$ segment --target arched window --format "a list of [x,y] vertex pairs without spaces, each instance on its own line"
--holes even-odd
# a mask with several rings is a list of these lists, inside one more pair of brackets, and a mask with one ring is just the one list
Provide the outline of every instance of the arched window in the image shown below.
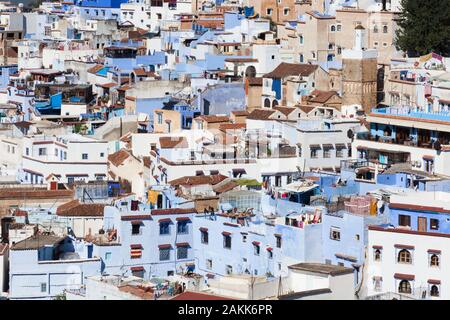
[[403,249],[399,251],[398,256],[398,262],[401,263],[412,263],[412,260],[411,255],[409,251],[405,249]]
[[336,29],[335,25],[332,25],[331,28],[331,32],[335,32],[336,30]]
[[299,37],[299,41],[301,45],[302,44],[304,43],[304,38],[301,34]]
[[439,259],[438,255],[434,254],[432,254],[430,258],[430,266],[434,267],[438,267],[439,265]]
[[437,297],[439,297],[439,289],[437,285],[432,285],[430,291],[430,296]]
[[378,33],[378,26],[376,25],[374,25],[373,30],[374,33]]
[[245,73],[246,77],[252,77],[252,78],[256,77],[256,68],[253,66],[248,66]]
[[274,107],[278,106],[278,101],[277,100],[273,100],[272,105],[272,107]]
[[398,289],[399,293],[402,293],[411,294],[412,291],[411,288],[410,282],[407,280],[404,280],[400,281]]
[[269,97],[268,99],[267,97],[264,101],[264,107],[266,108],[270,108],[271,104]]
[[374,252],[374,260],[377,261],[381,261],[381,251],[380,249],[376,249]]
[[388,33],[388,26],[383,26],[383,33]]
[[304,62],[304,58],[303,54],[300,54],[300,58],[299,59],[302,64]]

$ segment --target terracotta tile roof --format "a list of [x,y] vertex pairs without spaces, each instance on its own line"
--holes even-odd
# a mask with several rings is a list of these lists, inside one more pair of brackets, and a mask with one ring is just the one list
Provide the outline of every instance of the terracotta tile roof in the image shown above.
[[308,100],[309,102],[320,103],[324,103],[326,102],[335,95],[337,95],[337,92],[335,91],[327,91],[317,90],[317,89],[312,92],[311,91],[310,97]]
[[247,119],[256,120],[267,120],[275,111],[276,110],[266,109],[254,109],[249,115],[247,118]]
[[92,73],[96,73],[104,67],[103,65],[99,64],[96,65],[88,69],[87,72]]
[[59,216],[77,216],[94,217],[92,216],[102,217],[103,215],[105,205],[103,204],[81,203],[77,200],[73,200],[61,205],[57,208],[56,213]]
[[51,190],[43,189],[21,188],[0,188],[0,199],[29,199],[27,200],[36,199],[47,199],[51,198],[56,200],[58,198],[71,198],[75,195],[73,190]]
[[[226,57],[225,62],[230,62],[235,63],[233,62],[240,63],[257,62],[258,62],[258,59],[250,58],[227,58]],[[241,45],[241,43],[238,44]],[[220,45],[222,45],[221,43]]]
[[197,213],[197,210],[194,208],[186,208],[188,209],[182,208],[170,208],[166,209],[155,209],[151,210],[151,214],[152,216],[157,215],[169,215],[180,214]]
[[133,70],[136,75],[136,76],[140,76],[145,77],[147,76],[147,71],[145,69],[141,68],[137,68],[133,69]]
[[228,178],[229,177],[223,176],[225,175],[217,174],[219,175],[199,176],[185,176],[168,182],[170,185],[175,186],[179,185],[188,186],[202,185],[206,184],[215,185],[220,182]]
[[273,109],[278,111],[282,113],[286,116],[287,116],[293,112],[294,111],[296,111],[296,108],[288,107],[273,107]]
[[271,72],[264,75],[263,78],[284,78],[288,76],[297,76],[299,75],[304,76],[308,76],[312,74],[318,67],[317,65],[306,64],[286,63],[283,62]]
[[222,123],[224,124],[220,124],[219,127],[220,130],[227,130],[240,129],[244,129],[246,128],[246,124],[244,123]]
[[153,289],[149,287],[145,288],[146,287],[140,287],[128,285],[126,285],[118,287],[119,291],[126,292],[145,300],[152,300],[154,297]]
[[117,167],[122,164],[125,160],[129,158],[131,155],[127,150],[123,149],[120,150],[108,156],[108,161],[112,163],[113,165]]
[[223,183],[217,185],[213,187],[214,192],[219,193],[221,193],[229,191],[234,189],[238,186],[239,186],[235,181],[231,180],[230,180]]
[[249,114],[250,113],[246,110],[234,110],[236,111],[231,111],[232,114],[236,116],[248,116]]
[[186,291],[172,298],[171,300],[236,300],[236,299],[220,296],[211,294],[196,292]]
[[159,141],[160,143],[161,148],[167,149],[178,148],[188,148],[188,142],[186,138],[187,137],[160,137]]
[[308,113],[315,109],[317,107],[315,106],[300,105],[296,107],[300,108],[299,109],[306,113]]
[[205,116],[207,115],[203,115],[198,117],[195,119],[200,119],[206,121],[204,122],[213,123],[227,122],[229,121],[229,117],[227,116],[221,116],[211,115]]
[[110,83],[100,84],[99,85],[100,87],[105,88],[112,88],[118,86],[118,84],[113,82],[108,82]]

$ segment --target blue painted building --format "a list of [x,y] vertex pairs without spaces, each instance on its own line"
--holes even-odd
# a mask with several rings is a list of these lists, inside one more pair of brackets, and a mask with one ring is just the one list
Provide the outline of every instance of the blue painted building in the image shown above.
[[193,255],[192,238],[193,234],[192,225],[192,219],[196,209],[189,208],[185,209],[179,208],[154,209],[152,205],[147,205],[134,200],[130,197],[115,201],[114,206],[105,206],[104,221],[105,234],[94,242],[94,253],[103,259],[102,272],[110,274],[116,274],[132,275],[147,279],[156,276],[167,276],[193,269],[195,268]]
[[9,281],[10,287],[9,298],[13,300],[26,299],[51,299],[58,295],[62,294],[65,289],[76,288],[83,285],[86,277],[96,275],[100,275],[101,264],[101,260],[93,254],[93,246],[91,244],[76,240],[70,237],[60,237],[49,235],[36,235],[16,243],[11,247],[9,259],[10,259],[10,272]]

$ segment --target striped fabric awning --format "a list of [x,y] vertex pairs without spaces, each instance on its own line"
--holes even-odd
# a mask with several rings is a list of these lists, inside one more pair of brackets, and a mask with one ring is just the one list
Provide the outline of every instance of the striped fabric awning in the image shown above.
[[188,217],[179,217],[175,219],[178,221],[190,221],[190,218]]
[[159,247],[157,248],[162,249],[170,249],[172,247],[171,244],[162,244],[157,246]]
[[130,247],[131,248],[130,253],[130,257],[133,259],[137,258],[141,258],[142,254],[142,245],[140,244],[131,244]]

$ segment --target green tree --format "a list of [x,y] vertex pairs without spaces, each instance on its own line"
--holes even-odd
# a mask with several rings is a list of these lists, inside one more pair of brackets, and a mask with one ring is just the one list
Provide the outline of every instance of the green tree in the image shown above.
[[398,24],[399,28],[396,32],[396,39],[395,43],[397,48],[405,52],[410,56],[417,56],[427,54],[433,51],[447,57],[450,53],[450,0],[400,0],[403,10],[399,17]]

